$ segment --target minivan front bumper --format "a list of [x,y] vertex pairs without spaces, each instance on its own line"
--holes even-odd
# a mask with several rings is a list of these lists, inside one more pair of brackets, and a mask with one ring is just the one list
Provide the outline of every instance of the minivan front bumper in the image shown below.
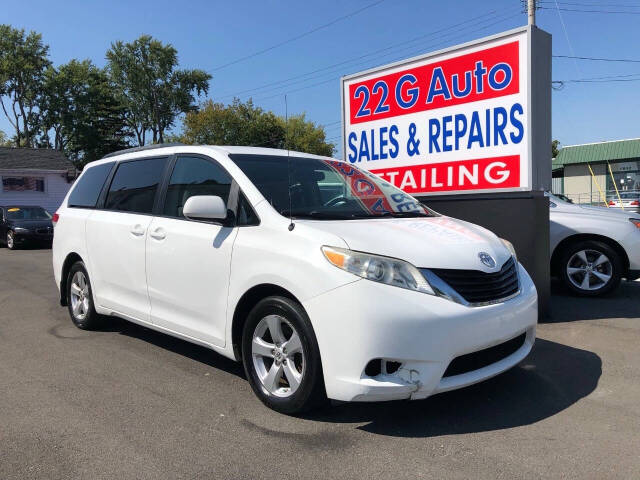
[[[533,346],[537,321],[537,292],[527,272],[519,265],[521,293],[505,302],[479,307],[468,307],[443,298],[364,280],[353,282],[313,298],[303,303],[313,325],[319,345],[327,395],[332,399],[346,401],[371,401],[425,398],[433,394],[467,386],[492,377],[514,366],[527,356]],[[504,357],[475,369],[444,377],[445,371],[453,359],[502,344],[521,335],[525,338],[523,343]],[[385,371],[375,375],[368,375],[365,371],[367,364],[377,358],[401,366],[389,374]]]

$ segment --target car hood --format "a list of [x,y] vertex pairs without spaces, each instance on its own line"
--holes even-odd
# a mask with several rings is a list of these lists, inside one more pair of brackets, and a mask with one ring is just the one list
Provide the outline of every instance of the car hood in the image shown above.
[[[619,208],[611,208],[594,206],[578,205],[572,205],[570,209],[566,208],[563,208],[557,211],[564,213],[570,213],[578,215],[583,215],[607,217],[614,219],[619,219],[626,220],[630,218],[639,218],[640,214],[636,212],[623,211]],[[551,208],[550,213],[553,214],[555,209]]]
[[47,220],[8,220],[8,226],[13,227],[17,227],[26,228],[31,230],[41,228],[52,227],[52,221],[47,219]]
[[[439,268],[479,270],[486,272],[496,272],[512,255],[495,234],[479,226],[445,216],[420,218],[391,218],[339,221],[325,221],[303,220],[304,223],[317,229],[332,233],[342,238],[352,250],[392,257],[405,260],[420,268]],[[481,262],[479,256],[482,251],[493,257],[496,263],[495,268],[489,268]]]

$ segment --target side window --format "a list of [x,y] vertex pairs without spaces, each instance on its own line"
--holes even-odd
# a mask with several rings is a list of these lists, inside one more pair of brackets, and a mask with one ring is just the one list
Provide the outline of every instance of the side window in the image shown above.
[[242,192],[240,192],[238,199],[238,205],[237,224],[240,226],[259,225],[259,218]]
[[232,181],[230,175],[220,166],[210,161],[200,157],[178,156],[167,190],[163,211],[163,215],[174,217],[183,217],[182,208],[189,197],[199,195],[211,195],[220,196],[226,204],[228,199]]
[[167,159],[164,157],[123,162],[118,166],[110,186],[105,203],[105,209],[116,210],[138,213],[152,213],[156,193],[163,174]]
[[77,181],[69,197],[68,202],[68,207],[95,208],[97,201],[106,179],[111,170],[114,162],[110,162],[88,168]]
[[333,199],[347,196],[346,185],[343,179],[337,173],[332,170],[323,170],[315,170],[316,179],[322,203],[324,206]]

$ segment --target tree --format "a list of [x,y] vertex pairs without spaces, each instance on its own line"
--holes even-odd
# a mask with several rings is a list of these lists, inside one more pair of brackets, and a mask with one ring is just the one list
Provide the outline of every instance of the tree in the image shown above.
[[325,156],[332,156],[336,145],[326,142],[326,136],[323,127],[319,126],[312,122],[306,121],[304,112],[303,114],[293,116],[288,119],[288,123],[284,123],[284,119],[280,118],[285,129],[285,147],[293,150]]
[[283,147],[284,133],[284,125],[273,112],[265,112],[260,108],[254,106],[251,100],[243,104],[236,98],[232,103],[228,106],[208,100],[202,104],[198,111],[189,113],[184,118],[184,129],[180,140],[189,144],[249,145],[279,148]]
[[13,146],[13,143],[11,139],[7,136],[5,132],[0,130],[0,146],[5,147],[9,147]]
[[284,118],[255,106],[251,100],[244,103],[235,98],[232,103],[226,106],[209,100],[203,103],[198,111],[187,113],[183,123],[183,134],[176,139],[189,144],[207,144],[257,146],[275,148],[289,148],[309,153],[329,156],[333,153],[334,145],[326,141],[323,128],[305,120],[304,114],[289,118],[288,126]]
[[178,59],[176,49],[169,44],[165,45],[146,34],[131,43],[115,42],[107,52],[108,71],[113,82],[118,88],[127,113],[126,118],[128,126],[134,131],[138,145],[144,145],[147,140],[147,133],[151,131],[153,143],[164,143],[165,130],[173,126],[178,115],[196,110],[196,97],[208,92],[211,75],[201,70],[177,70]]
[[553,140],[552,143],[551,147],[552,153],[552,158],[556,158],[561,148],[559,140]]
[[34,146],[36,142],[36,135],[40,130],[40,114],[38,106],[42,97],[42,88],[45,71],[50,64],[48,57],[48,46],[43,44],[41,35],[32,31],[26,35],[24,29],[19,30],[13,28],[9,25],[0,25],[0,104],[5,115],[14,129],[16,146]]
[[130,134],[125,122],[125,110],[118,100],[115,89],[104,70],[97,67],[88,60],[83,61],[74,60],[57,68],[49,67],[45,74],[44,89],[45,93],[42,103],[43,140],[49,141],[49,132],[53,133],[53,147],[64,152],[69,159],[79,168],[88,162],[100,158],[106,154],[129,146],[126,139]]

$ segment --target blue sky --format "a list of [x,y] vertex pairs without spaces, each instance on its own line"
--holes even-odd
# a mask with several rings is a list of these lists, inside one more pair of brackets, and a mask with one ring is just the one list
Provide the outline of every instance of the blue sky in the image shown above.
[[[218,67],[296,36],[370,4],[375,0],[275,1],[164,1],[160,0],[110,1],[26,1],[5,3],[0,11],[0,22],[42,33],[55,65],[74,59],[88,58],[102,67],[106,51],[114,40],[129,41],[147,33],[177,47],[181,67],[205,69],[213,74],[209,96],[217,101],[229,102],[235,93],[243,99],[253,96],[255,103],[279,114],[284,114],[284,93],[288,93],[289,113],[306,112],[308,119],[327,125],[327,136],[337,144],[340,140],[340,76],[526,24],[526,17],[520,0],[452,1],[386,0],[353,16],[271,51],[223,68]],[[558,0],[562,9],[638,12],[622,14],[561,11],[566,33],[553,0],[540,3],[545,9],[538,11],[538,26],[553,34],[553,54],[640,60],[640,0]],[[553,136],[566,145],[616,139],[640,137],[640,81],[572,83],[553,93]],[[553,62],[553,80],[579,79],[615,75],[637,74],[640,79],[640,63],[585,61],[555,58]],[[11,133],[10,123],[2,116],[0,130]],[[275,82],[282,82],[262,89],[255,88]]]

